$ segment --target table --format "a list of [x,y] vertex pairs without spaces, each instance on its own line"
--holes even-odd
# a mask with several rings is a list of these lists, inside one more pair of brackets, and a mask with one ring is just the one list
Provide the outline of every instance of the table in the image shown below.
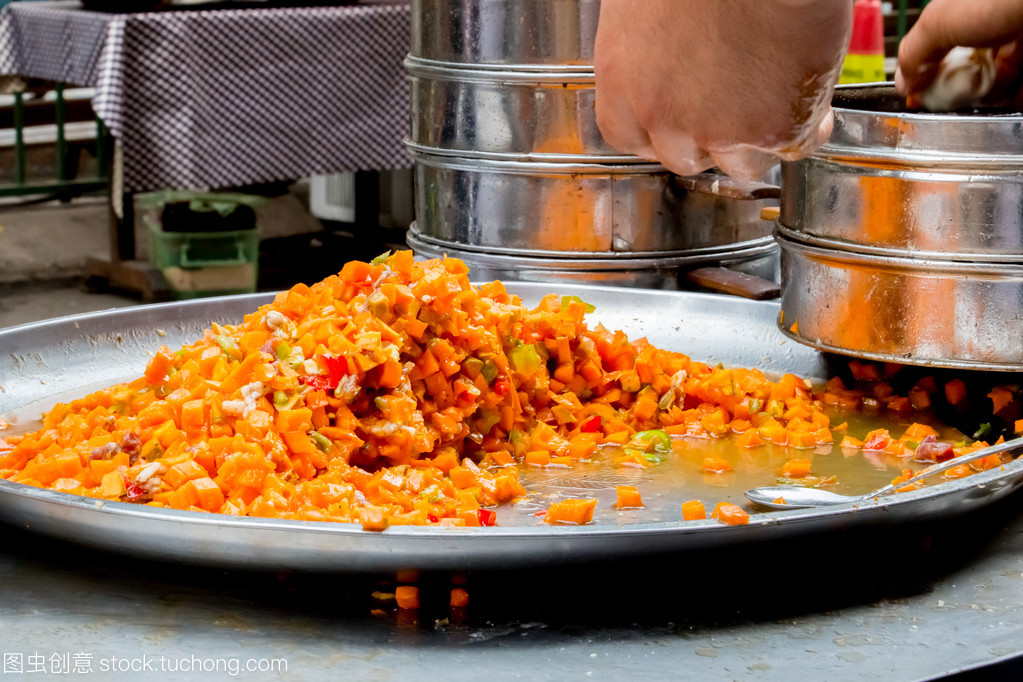
[[[46,515],[5,514],[0,529],[0,652],[62,663],[76,653],[97,669],[100,661],[182,660],[287,662],[288,674],[255,676],[259,679],[527,680],[592,678],[618,680],[791,680],[795,674],[810,680],[921,680],[1023,654],[1023,494],[1021,490],[967,515],[958,506],[968,498],[944,498],[939,521],[902,516],[895,507],[854,525],[832,520],[791,526],[785,532],[668,551],[648,546],[638,534],[619,538],[621,558],[547,545],[547,551],[518,550],[527,562],[465,572],[466,563],[422,560],[437,551],[459,556],[457,530],[421,555],[381,538],[394,557],[375,570],[351,557],[333,573],[294,569],[330,563],[241,562],[245,570],[187,566],[130,558],[131,549],[154,549],[153,536],[121,535],[116,539],[125,556],[76,546],[89,538],[88,528],[71,529],[69,541],[59,542],[22,530],[87,512],[80,507]],[[119,312],[4,333],[0,412],[80,387],[103,385],[140,371],[156,343],[176,348],[215,319],[228,324],[271,298],[265,294]],[[778,372],[826,361],[809,348],[791,346],[774,327],[777,304],[672,292],[648,292],[646,305],[690,324],[671,327],[651,317],[627,290],[580,291],[608,328],[623,328],[622,319],[649,322],[631,330],[657,344],[741,365],[747,352]],[[223,527],[203,535],[203,552],[190,555],[211,564],[238,551],[238,536]],[[401,611],[385,595],[416,579],[420,588],[421,609]],[[724,320],[716,331],[695,308],[676,308],[671,299],[699,298],[706,314]],[[509,291],[536,305],[546,287],[511,282]],[[469,592],[468,609],[449,609],[447,598],[456,585]],[[339,537],[330,556],[344,560],[352,546]],[[196,679],[180,670],[166,679]],[[436,569],[415,575],[406,570],[426,566]],[[797,519],[778,519],[780,531]],[[169,538],[159,546],[182,549]],[[680,486],[678,501],[692,494]]]
[[302,177],[313,174],[406,167],[410,164],[402,143],[408,124],[408,89],[402,62],[408,51],[411,10],[404,4],[156,12],[124,15],[82,11],[76,1],[13,3],[0,10],[0,72],[94,87],[94,110],[122,146],[124,191],[137,192],[174,187],[192,188],[223,187]]
[[985,511],[950,524],[902,528],[894,532],[871,529],[723,553],[705,553],[607,565],[580,565],[543,570],[468,574],[469,607],[461,612],[446,608],[450,575],[420,575],[421,610],[403,612],[376,592],[393,592],[397,576],[244,573],[148,562],[80,548],[0,525],[0,651],[28,669],[31,655],[47,672],[87,665],[90,672],[123,671],[97,679],[135,679],[147,660],[158,680],[193,680],[195,666],[221,666],[218,679],[228,679],[227,666],[263,666],[264,673],[241,673],[237,679],[376,679],[439,681],[488,679],[707,680],[735,679],[784,682],[791,679],[908,681],[928,679],[1017,656],[1023,649],[1023,519],[1017,512],[1023,500],[1019,493]]
[[[374,171],[411,166],[402,142],[408,126],[409,93],[402,62],[408,51],[411,16],[408,4],[379,3],[358,5],[274,8],[175,10],[130,14],[112,14],[82,10],[76,1],[14,2],[0,10],[0,72],[95,87],[94,109],[118,143],[121,173],[113,179],[115,196],[165,188],[221,188],[348,171]],[[120,228],[112,259],[129,260],[134,257],[133,232]]]

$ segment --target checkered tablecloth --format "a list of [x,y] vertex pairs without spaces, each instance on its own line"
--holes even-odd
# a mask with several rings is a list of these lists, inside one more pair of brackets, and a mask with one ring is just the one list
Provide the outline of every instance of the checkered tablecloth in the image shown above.
[[398,168],[411,165],[401,142],[408,128],[408,87],[403,66],[410,40],[410,8],[406,3],[320,7],[168,11],[123,15],[84,11],[74,2],[15,2],[0,10],[0,73],[52,80],[95,88],[94,109],[122,146],[124,191],[143,191],[167,187],[216,188],[346,171]]

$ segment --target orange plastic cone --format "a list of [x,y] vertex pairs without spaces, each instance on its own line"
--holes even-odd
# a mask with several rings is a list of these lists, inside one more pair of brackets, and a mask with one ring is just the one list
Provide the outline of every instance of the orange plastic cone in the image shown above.
[[853,28],[848,51],[844,61],[839,83],[861,83],[886,81],[884,66],[884,33],[881,0],[855,0],[854,7]]

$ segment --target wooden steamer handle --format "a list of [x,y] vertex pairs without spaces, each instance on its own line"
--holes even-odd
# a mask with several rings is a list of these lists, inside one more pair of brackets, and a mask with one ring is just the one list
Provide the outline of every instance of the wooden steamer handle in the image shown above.
[[[780,284],[757,276],[731,270],[725,267],[705,267],[686,272],[687,279],[705,289],[755,300],[766,300],[778,298],[781,294]],[[695,176],[679,176],[675,180],[687,190],[705,193],[736,200],[758,200],[780,197],[780,187],[764,183],[741,181],[725,176],[709,173],[703,173]],[[766,207],[761,210],[760,216],[761,220],[773,222],[779,218],[780,207]]]

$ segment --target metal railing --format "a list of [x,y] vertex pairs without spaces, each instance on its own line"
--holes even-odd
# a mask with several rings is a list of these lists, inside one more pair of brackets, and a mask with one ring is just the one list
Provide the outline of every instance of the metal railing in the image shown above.
[[[54,195],[65,202],[84,193],[106,188],[109,183],[111,138],[103,123],[88,110],[84,116],[80,106],[76,106],[75,121],[69,121],[69,109],[64,84],[55,83],[41,96],[21,90],[11,92],[1,117],[5,128],[0,131],[0,148],[9,149],[13,155],[13,168],[8,180],[0,180],[0,197],[11,197],[35,195]],[[28,168],[30,151],[52,145],[52,172],[42,176],[30,173]],[[90,173],[82,173],[79,162],[83,151],[92,154],[95,160]],[[41,89],[37,88],[32,92],[39,93]],[[33,116],[28,115],[31,107]]]

